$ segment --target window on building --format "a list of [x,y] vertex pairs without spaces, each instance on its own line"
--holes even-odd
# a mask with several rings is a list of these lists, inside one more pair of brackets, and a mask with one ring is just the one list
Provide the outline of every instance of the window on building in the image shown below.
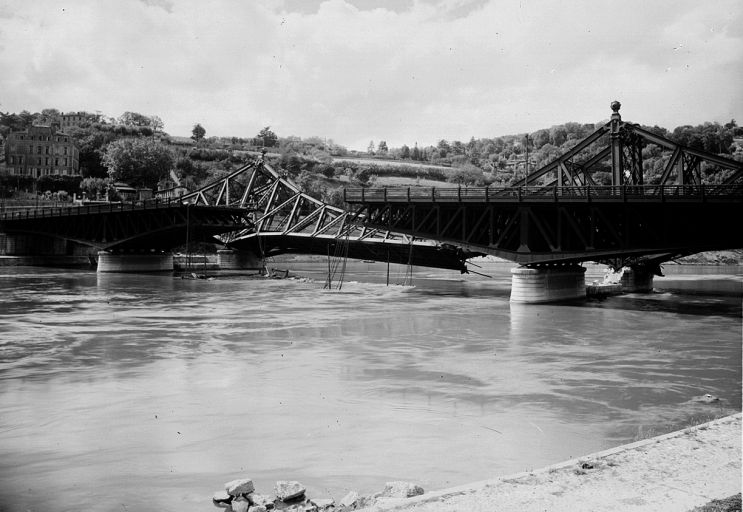
[[37,154],[42,154],[42,146],[37,146]]
[[64,164],[62,165],[66,166],[68,165],[67,160],[67,158],[64,158]]
[[45,154],[49,154],[50,150],[50,148],[51,147],[47,146],[45,148]]
[[15,158],[16,157],[12,156],[10,158],[10,164],[15,164]]
[[68,153],[68,148],[66,147],[64,147],[64,154],[67,155]]
[[47,158],[49,157],[45,158],[45,165],[47,165],[48,167],[49,163],[49,158]]
[[18,164],[23,164],[23,156],[19,156],[18,159]]
[[55,158],[55,164],[53,165],[58,166],[59,164],[59,159],[57,158]]
[[41,157],[37,157],[37,165],[41,165]]

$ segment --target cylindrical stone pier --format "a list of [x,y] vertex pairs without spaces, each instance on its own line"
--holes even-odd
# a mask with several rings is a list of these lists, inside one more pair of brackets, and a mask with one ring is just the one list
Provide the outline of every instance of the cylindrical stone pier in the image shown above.
[[584,298],[586,297],[585,274],[586,270],[583,266],[572,266],[540,267],[536,268],[518,267],[511,269],[512,280],[510,301],[516,303],[545,303]]
[[654,274],[643,267],[624,267],[620,282],[623,292],[628,293],[649,293],[653,291],[653,280]]
[[98,251],[97,272],[169,272],[174,270],[172,253],[164,253],[160,252],[152,253],[113,253],[105,251]]
[[263,269],[263,263],[261,259],[251,251],[240,251],[228,249],[217,251],[217,264],[221,270]]

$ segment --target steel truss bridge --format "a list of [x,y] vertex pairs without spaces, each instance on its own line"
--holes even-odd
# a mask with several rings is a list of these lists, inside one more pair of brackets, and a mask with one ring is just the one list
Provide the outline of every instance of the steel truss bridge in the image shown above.
[[[354,210],[353,221],[371,228],[390,230],[442,241],[470,251],[495,255],[527,266],[588,261],[604,262],[616,268],[629,265],[647,265],[654,269],[663,261],[698,252],[743,247],[743,163],[683,146],[633,124],[621,121],[618,102],[613,102],[611,120],[558,158],[531,173],[512,187],[404,188],[358,188],[345,190],[345,200]],[[659,181],[648,184],[643,166],[643,149],[648,145],[657,145],[668,157]],[[599,171],[611,172],[612,186],[598,186],[593,174]],[[715,177],[715,183],[705,183],[704,175]]]
[[0,233],[34,235],[69,240],[101,250],[166,250],[185,244],[189,235],[195,240],[205,239],[228,232],[243,229],[248,221],[245,209],[227,206],[211,207],[189,205],[177,200],[162,200],[156,199],[137,204],[111,203],[79,206],[31,209],[24,211],[6,213],[0,216]]
[[[344,196],[352,211],[336,208],[301,192],[284,174],[276,171],[262,158],[248,164],[216,182],[174,200],[154,200],[135,205],[112,204],[36,210],[0,215],[0,232],[62,238],[104,250],[157,249],[166,250],[192,240],[213,239],[229,247],[267,257],[285,253],[320,254],[425,266],[466,270],[465,260],[476,255],[491,254],[528,266],[599,260],[617,268],[627,265],[657,265],[664,261],[700,251],[743,247],[743,233],[738,224],[743,215],[743,163],[680,145],[620,118],[616,101],[610,121],[565,153],[508,188],[481,187],[453,188],[371,188],[345,189]],[[643,149],[652,143],[668,156],[660,178],[648,184],[643,166]],[[611,186],[597,186],[595,174],[602,171],[611,173]]]
[[351,216],[347,211],[330,205],[302,192],[286,175],[275,170],[263,158],[242,167],[220,180],[181,197],[182,202],[199,207],[222,207],[239,208],[247,213],[248,220],[242,229],[221,234],[217,237],[220,242],[233,249],[250,252],[264,258],[286,253],[314,254],[380,261],[402,264],[454,269],[466,271],[465,260],[476,255],[454,246],[420,238],[414,234],[401,234],[390,230],[359,225],[357,215],[354,223],[350,222]]

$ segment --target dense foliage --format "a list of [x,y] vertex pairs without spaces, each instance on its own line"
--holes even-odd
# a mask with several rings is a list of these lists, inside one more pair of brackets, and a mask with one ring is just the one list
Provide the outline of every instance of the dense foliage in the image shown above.
[[115,182],[122,181],[134,187],[154,189],[160,180],[166,177],[174,164],[173,155],[167,147],[149,138],[132,139],[126,138],[117,140],[108,144],[103,155],[103,163],[108,170],[109,177]]

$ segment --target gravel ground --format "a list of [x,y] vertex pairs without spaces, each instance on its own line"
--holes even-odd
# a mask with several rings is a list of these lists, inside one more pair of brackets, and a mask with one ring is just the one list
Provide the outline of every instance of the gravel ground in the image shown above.
[[727,498],[741,491],[741,413],[715,421],[583,457],[534,471],[466,485],[406,499],[389,499],[365,510],[372,511],[440,512],[559,511],[666,511],[683,512],[705,504],[714,499]]

